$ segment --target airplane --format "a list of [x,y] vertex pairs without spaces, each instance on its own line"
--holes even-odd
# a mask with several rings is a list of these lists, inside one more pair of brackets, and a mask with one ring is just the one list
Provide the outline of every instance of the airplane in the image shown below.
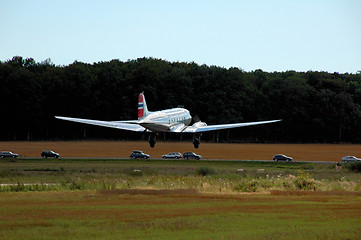
[[271,123],[282,121],[280,120],[275,120],[239,123],[212,125],[208,125],[204,122],[198,121],[191,125],[192,117],[187,109],[181,108],[175,108],[152,112],[148,110],[144,94],[144,92],[139,94],[138,101],[138,120],[114,121],[106,121],[75,118],[59,116],[55,116],[55,118],[63,120],[87,124],[132,131],[149,133],[149,137],[148,140],[151,148],[155,146],[158,133],[168,132],[175,133],[189,133],[193,134],[193,144],[195,148],[198,148],[200,144],[200,138],[203,132],[234,128]]

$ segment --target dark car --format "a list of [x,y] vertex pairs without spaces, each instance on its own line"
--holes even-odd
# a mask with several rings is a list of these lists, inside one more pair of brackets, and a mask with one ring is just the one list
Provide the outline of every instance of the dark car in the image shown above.
[[0,157],[3,158],[17,158],[18,156],[18,154],[13,153],[9,151],[2,151],[4,152],[0,152]]
[[286,156],[286,155],[281,154],[277,154],[273,156],[273,160],[276,161],[286,161],[288,162],[293,161],[293,158],[291,157]]
[[50,157],[59,158],[60,156],[61,155],[53,151],[49,150],[46,150],[41,152],[41,157],[46,158]]
[[182,157],[181,153],[177,152],[170,152],[170,153],[163,155],[162,154],[162,158],[166,159],[167,158],[173,158],[177,159],[182,158]]
[[135,150],[131,153],[130,158],[136,159],[134,158],[142,158],[146,159],[150,158],[150,155],[146,154],[141,151],[137,150]]
[[186,152],[183,154],[183,158],[188,159],[196,159],[198,160],[202,158],[202,156],[200,155],[198,155],[192,152]]

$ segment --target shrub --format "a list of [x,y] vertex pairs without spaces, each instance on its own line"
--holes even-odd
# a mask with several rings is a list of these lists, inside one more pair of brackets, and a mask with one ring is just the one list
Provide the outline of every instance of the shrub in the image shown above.
[[70,182],[69,187],[70,190],[82,190],[86,189],[85,187],[85,183],[81,181],[79,181],[73,180],[75,181]]
[[315,181],[311,176],[309,173],[306,173],[302,171],[298,170],[299,172],[299,173],[298,177],[294,180],[294,185],[295,183],[296,188],[303,190],[315,190]]
[[215,170],[211,168],[207,167],[201,167],[197,169],[197,174],[204,176],[214,174],[215,172]]
[[253,180],[248,181],[244,179],[236,185],[233,189],[236,191],[247,192],[255,192],[257,191],[258,183],[257,181]]
[[22,182],[21,184],[19,181],[17,185],[14,185],[10,186],[11,191],[16,192],[25,191],[25,186]]
[[346,164],[346,168],[352,171],[359,173],[361,172],[361,161],[357,162],[351,163],[350,164]]

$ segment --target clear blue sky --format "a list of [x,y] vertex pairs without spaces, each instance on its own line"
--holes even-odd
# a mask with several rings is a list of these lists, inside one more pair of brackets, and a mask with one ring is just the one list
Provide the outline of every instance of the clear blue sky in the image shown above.
[[68,65],[76,60],[88,63],[118,59],[125,61],[142,57],[152,57],[173,61],[192,62],[223,67],[237,67],[247,71],[259,69],[270,72],[291,70],[304,71],[350,72],[354,73],[361,69],[361,0],[251,0],[247,1],[225,0],[147,0],[104,0],[100,1],[56,0],[0,0],[0,60],[5,61],[15,56],[32,57],[38,62],[50,58],[55,65]]

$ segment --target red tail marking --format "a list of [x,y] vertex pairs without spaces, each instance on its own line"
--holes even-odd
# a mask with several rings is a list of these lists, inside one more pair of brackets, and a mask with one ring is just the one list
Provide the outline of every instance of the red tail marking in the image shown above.
[[138,103],[138,119],[142,118],[144,115],[144,109],[143,100],[143,96],[142,94],[143,93],[139,94]]

